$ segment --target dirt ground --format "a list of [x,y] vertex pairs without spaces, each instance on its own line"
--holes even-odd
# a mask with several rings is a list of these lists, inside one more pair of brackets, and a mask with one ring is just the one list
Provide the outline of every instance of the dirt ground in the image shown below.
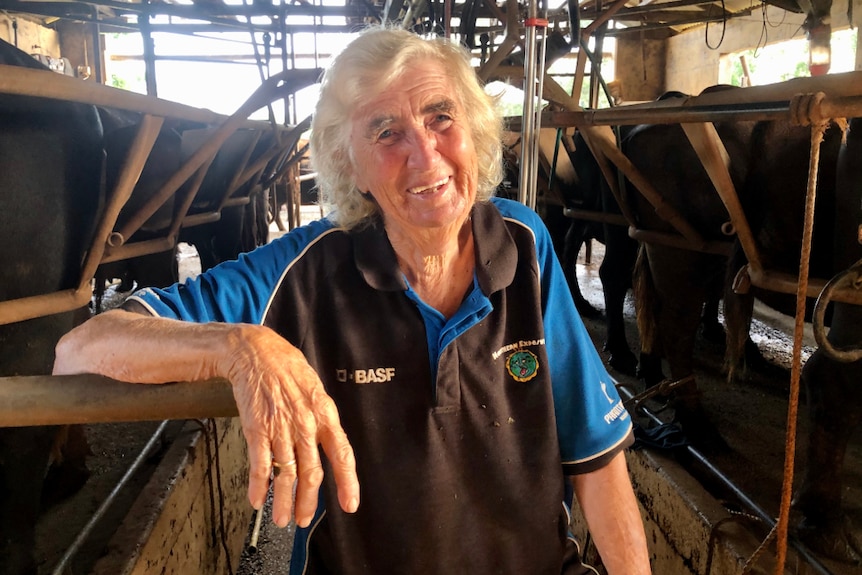
[[[707,410],[732,450],[714,458],[713,463],[769,514],[778,515],[783,467],[791,350],[791,338],[770,320],[756,322],[752,336],[763,352],[778,367],[770,373],[754,373],[750,383],[727,385],[721,372],[722,349],[701,341],[698,350],[697,374]],[[84,488],[74,497],[46,511],[38,526],[37,556],[40,560],[39,575],[52,573],[57,562],[126,470],[130,462],[136,459],[156,428],[156,423],[89,426],[88,430],[94,454],[90,461],[91,476]],[[110,526],[119,521],[158,460],[158,454],[172,434],[170,430],[143,459],[141,468],[134,474],[94,530],[96,537],[82,548],[72,563],[74,573],[87,573],[113,530]],[[284,573],[289,560],[293,528],[279,529],[272,524],[267,506],[256,550],[244,551],[237,575],[271,575]],[[845,466],[845,499],[847,512],[856,529],[862,533],[862,430],[858,430],[852,439]],[[603,306],[598,271],[602,247],[595,243],[591,264],[586,265],[582,257],[578,272],[584,294],[600,310]],[[797,470],[803,467],[806,426],[804,401],[800,408]],[[584,318],[587,327],[600,350],[604,332],[603,320]],[[629,342],[636,348],[637,337],[632,303],[627,303]],[[824,561],[835,575],[849,575],[862,570]],[[620,382],[640,391],[641,385],[633,379],[610,370]],[[734,509],[739,505],[728,499],[727,506]],[[723,500],[727,495],[716,490],[716,496]],[[813,351],[809,343],[805,355]]]

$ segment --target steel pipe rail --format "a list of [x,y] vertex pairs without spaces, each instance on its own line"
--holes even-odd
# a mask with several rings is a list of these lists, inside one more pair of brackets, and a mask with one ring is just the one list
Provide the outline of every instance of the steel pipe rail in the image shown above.
[[21,376],[0,378],[0,427],[9,427],[142,421],[157,421],[169,419],[196,419],[214,417],[233,417],[238,415],[230,383],[223,379],[162,384],[139,384],[122,382],[91,374],[69,376]]
[[[0,93],[14,95],[49,98],[99,106],[114,107],[133,112],[187,122],[192,122],[208,125],[223,123],[228,117],[208,110],[139,94],[62,75],[46,70],[31,69],[8,65],[0,65]],[[244,126],[260,128],[267,125],[262,121],[246,120]]]
[[[686,98],[665,100],[647,104],[624,105],[608,109],[577,111],[543,112],[542,124],[547,127],[654,124],[671,124],[728,121],[752,121],[788,119],[791,115],[793,97],[804,92],[788,95],[786,99],[765,101],[740,100],[747,88],[720,93],[739,94],[735,101],[706,102],[700,99],[714,94]],[[824,118],[837,117],[862,117],[862,85],[859,91],[851,95],[837,95],[825,90],[821,90],[826,96],[819,106],[820,116]]]
[[[76,79],[45,70],[37,70],[14,66],[0,65],[0,94],[55,99],[140,113],[143,117],[134,143],[123,164],[121,177],[110,195],[113,199],[106,208],[82,267],[77,287],[59,292],[0,301],[0,325],[18,322],[77,309],[86,305],[92,296],[90,281],[99,264],[170,250],[175,245],[180,228],[217,220],[218,214],[193,215],[186,221],[185,217],[210,164],[214,159],[224,141],[239,128],[255,130],[259,135],[277,129],[265,122],[248,120],[250,114],[273,99],[314,83],[322,71],[315,69],[291,70],[269,77],[233,115],[226,116],[209,111]],[[175,123],[190,127],[197,125],[214,127],[213,134],[149,200],[131,215],[120,230],[114,230],[118,215],[131,194],[162,126]],[[181,199],[170,229],[161,238],[127,244],[128,240],[159,207],[179,190],[187,181],[191,182]],[[236,173],[230,188],[222,198],[220,208],[231,199],[228,195],[262,170],[264,165],[262,159],[253,166],[242,165],[249,171]],[[271,150],[263,154],[267,161],[299,139],[301,132],[298,127],[282,139],[277,133]]]

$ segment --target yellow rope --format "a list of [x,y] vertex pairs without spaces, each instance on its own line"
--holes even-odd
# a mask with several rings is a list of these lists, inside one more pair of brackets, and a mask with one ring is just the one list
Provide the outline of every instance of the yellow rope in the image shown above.
[[810,260],[820,149],[824,133],[831,119],[820,117],[820,103],[824,97],[823,92],[815,94],[798,97],[791,103],[791,114],[794,122],[804,125],[811,124],[811,137],[809,170],[806,197],[804,223],[796,301],[796,308],[792,358],[792,365],[786,429],[785,456],[779,515],[775,528],[776,546],[776,562],[774,574],[780,575],[784,573],[787,554],[787,543],[796,451],[797,421],[801,372],[801,359],[802,343]]

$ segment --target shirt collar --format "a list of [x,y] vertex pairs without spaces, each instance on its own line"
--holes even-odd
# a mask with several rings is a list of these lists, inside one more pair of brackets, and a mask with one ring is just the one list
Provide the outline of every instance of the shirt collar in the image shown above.
[[[518,257],[517,248],[498,209],[490,202],[479,202],[474,205],[471,212],[475,248],[476,266],[475,273],[480,287],[485,294],[489,295],[508,286],[514,279]],[[372,288],[383,291],[405,291],[407,286],[397,262],[396,255],[386,235],[381,217],[377,213],[370,222],[350,232],[353,238],[355,265],[366,281]]]

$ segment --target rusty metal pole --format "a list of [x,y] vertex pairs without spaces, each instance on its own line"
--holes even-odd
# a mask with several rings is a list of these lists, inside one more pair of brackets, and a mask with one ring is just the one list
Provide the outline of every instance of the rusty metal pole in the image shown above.
[[96,375],[85,374],[72,376],[25,376],[0,378],[0,427],[142,421],[156,421],[168,419],[194,419],[214,417],[232,417],[238,414],[229,382],[223,379],[163,384],[141,384],[120,382]]

